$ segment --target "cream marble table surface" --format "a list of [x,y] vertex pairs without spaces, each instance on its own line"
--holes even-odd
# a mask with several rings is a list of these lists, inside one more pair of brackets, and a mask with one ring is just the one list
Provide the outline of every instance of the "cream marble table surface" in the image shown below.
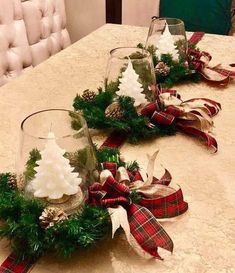
[[[173,255],[165,255],[164,261],[142,259],[130,248],[122,236],[115,239],[107,244],[102,243],[90,252],[77,253],[70,260],[62,261],[57,261],[51,257],[45,257],[39,260],[31,271],[35,273],[58,272],[104,273],[174,273],[235,273],[235,114],[234,110],[235,100],[235,83],[230,84],[227,88],[221,89],[210,87],[204,83],[196,84],[191,83],[176,87],[184,99],[195,97],[207,97],[218,101],[222,104],[223,110],[215,119],[214,133],[220,146],[217,154],[213,154],[199,141],[191,137],[180,134],[170,137],[161,138],[138,146],[124,145],[122,152],[127,160],[137,159],[145,168],[146,164],[146,153],[152,153],[153,150],[160,149],[160,153],[156,165],[156,175],[163,173],[162,165],[171,171],[175,184],[180,184],[182,188],[186,199],[189,203],[189,212],[175,219],[163,222],[165,228],[173,240],[175,247]],[[134,46],[138,43],[145,41],[147,34],[147,28],[113,25],[105,25],[99,29],[48,60],[23,76],[0,88],[0,171],[14,171],[14,161],[17,151],[20,121],[27,115],[37,110],[54,107],[72,109],[72,101],[75,95],[87,88],[95,88],[102,85],[109,51],[113,48],[120,46]],[[213,57],[213,63],[228,63],[235,62],[235,37],[229,37],[213,35],[206,35],[199,45],[201,49],[209,51]],[[0,263],[4,260],[10,252],[7,242],[3,239],[0,243]],[[98,143],[102,140],[103,136],[99,135],[95,139]]]

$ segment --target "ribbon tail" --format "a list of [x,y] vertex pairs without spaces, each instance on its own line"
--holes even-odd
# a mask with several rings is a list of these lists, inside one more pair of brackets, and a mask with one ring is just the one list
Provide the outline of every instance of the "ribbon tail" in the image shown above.
[[165,169],[165,173],[164,174],[156,183],[157,184],[159,184],[167,186],[171,183],[172,177],[170,173],[167,169]]
[[111,219],[112,225],[112,237],[113,239],[116,232],[119,227],[122,227],[124,231],[128,242],[130,243],[130,228],[128,220],[127,212],[126,211],[122,206],[118,206],[117,208],[109,208],[107,209],[109,213]]
[[201,75],[208,81],[215,84],[222,85],[226,85],[228,84],[230,80],[230,76],[226,75],[222,75],[222,74],[212,69],[207,67],[208,68],[204,68],[201,72]]
[[142,187],[151,185],[153,179],[154,167],[155,161],[157,156],[159,152],[159,150],[158,150],[152,155],[148,155],[147,153],[148,160],[147,171],[148,177],[146,181],[142,184]]
[[158,253],[158,247],[162,248],[168,251],[173,252],[174,247],[173,242],[169,236],[151,212],[146,208],[132,203],[128,209],[128,220],[130,225],[130,229],[131,233],[141,247],[143,249],[151,255],[159,259],[161,259]]
[[157,249],[157,247],[155,252],[154,255],[152,255],[141,247],[138,243],[134,236],[131,233],[130,238],[130,244],[133,250],[140,256],[145,259],[149,259],[153,258],[153,256],[158,259],[161,260],[163,260],[158,253]]
[[204,32],[197,32],[193,33],[193,34],[188,41],[190,44],[194,44],[195,45],[202,39],[205,34]]
[[214,148],[214,149],[216,153],[218,149],[218,145],[216,139],[207,133],[192,127],[186,126],[179,123],[177,125],[180,130],[187,134],[194,135],[192,136],[200,137],[204,140],[206,140],[207,144],[207,145],[210,149],[211,147]]

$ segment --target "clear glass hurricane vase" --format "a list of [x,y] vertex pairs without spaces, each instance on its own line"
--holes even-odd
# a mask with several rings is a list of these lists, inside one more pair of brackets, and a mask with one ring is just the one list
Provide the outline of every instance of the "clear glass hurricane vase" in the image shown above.
[[144,49],[139,48],[135,47],[119,47],[121,48],[116,48],[110,51],[110,55],[107,66],[106,73],[106,85],[111,85],[116,91],[118,90],[119,80],[122,76],[122,73],[126,70],[129,61],[131,61],[133,68],[138,75],[138,82],[143,86],[143,92],[146,96],[148,100],[153,100],[153,95],[149,90],[149,86],[156,83],[153,63],[152,58],[150,53]]
[[77,113],[63,109],[48,109],[33,113],[24,119],[21,124],[21,138],[18,158],[16,164],[17,172],[24,184],[25,190],[31,192],[35,195],[36,190],[31,187],[36,176],[39,181],[42,189],[39,189],[37,196],[48,197],[47,200],[63,200],[59,195],[64,192],[68,196],[76,195],[75,183],[79,182],[79,188],[85,197],[89,185],[95,180],[96,170],[97,165],[93,146],[88,130],[86,122],[82,116]]
[[187,41],[184,23],[182,20],[175,18],[158,18],[154,17],[149,28],[148,36],[146,43],[146,48],[153,47],[156,49],[156,53],[158,58],[160,59],[162,54],[172,54],[175,59],[185,59],[187,50]]

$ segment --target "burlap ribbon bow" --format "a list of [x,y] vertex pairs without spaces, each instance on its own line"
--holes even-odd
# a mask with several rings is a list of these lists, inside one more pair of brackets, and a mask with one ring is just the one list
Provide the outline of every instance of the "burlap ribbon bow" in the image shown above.
[[[200,51],[199,49],[195,49],[189,48],[188,50],[188,54],[189,62],[193,65],[195,70],[199,72],[208,82],[219,85],[226,85],[229,83],[230,79],[231,78],[235,77],[235,71],[221,68],[219,64],[215,67],[210,67],[209,64],[210,60],[211,61],[212,57],[209,53],[204,51]],[[233,64],[229,66],[233,67]]]
[[[100,205],[107,208],[110,214],[112,223],[113,235],[120,226],[124,229],[128,241],[138,253],[143,250],[152,256],[161,259],[158,253],[158,247],[162,248],[171,252],[173,251],[173,242],[169,236],[157,220],[157,218],[166,218],[178,216],[183,213],[188,209],[188,205],[183,199],[183,194],[181,189],[176,190],[168,186],[171,181],[171,176],[166,169],[164,176],[160,179],[153,177],[153,167],[157,152],[151,157],[149,157],[148,172],[148,176],[145,180],[138,171],[134,172],[129,172],[123,167],[117,168],[117,164],[110,162],[106,162],[102,164],[104,169],[101,173],[100,178],[100,183],[94,183],[89,189],[89,204]],[[131,202],[131,193],[134,191],[140,195],[140,202],[137,204]]]
[[196,136],[206,140],[208,147],[213,147],[217,152],[217,143],[215,138],[209,134],[213,126],[213,122],[212,117],[216,115],[220,111],[221,107],[219,103],[209,99],[203,98],[196,98],[185,101],[182,101],[179,94],[174,90],[160,89],[156,86],[153,85],[151,88],[156,95],[156,102],[152,102],[148,104],[141,109],[140,114],[143,116],[149,117],[150,122],[149,122],[148,126],[152,127],[158,124],[165,125],[169,125],[175,122],[178,129],[188,134]]

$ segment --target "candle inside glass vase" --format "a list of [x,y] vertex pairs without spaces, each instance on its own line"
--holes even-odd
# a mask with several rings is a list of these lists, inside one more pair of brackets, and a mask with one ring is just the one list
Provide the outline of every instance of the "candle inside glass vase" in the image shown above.
[[75,206],[81,205],[86,195],[88,186],[95,181],[94,176],[96,172],[96,160],[92,142],[88,131],[86,123],[82,116],[74,112],[62,109],[50,109],[37,112],[27,117],[21,124],[21,140],[19,157],[17,163],[17,171],[23,179],[25,183],[25,190],[30,193],[36,198],[42,198],[51,203],[56,204],[64,203],[70,199],[70,207],[62,209],[75,209]]
[[135,98],[135,105],[143,103],[147,101],[155,101],[155,94],[152,93],[149,88],[151,85],[156,84],[156,81],[154,72],[154,68],[151,54],[144,49],[133,47],[122,47],[111,50],[106,72],[106,89],[111,89],[119,95],[129,96]]
[[153,19],[149,28],[149,31],[146,43],[146,49],[151,47],[152,49],[156,49],[156,55],[160,61],[162,57],[162,55],[170,54],[174,61],[179,61],[186,58],[187,46],[187,41],[184,23],[182,20],[175,18],[153,18]]
[[70,166],[70,163],[68,159],[64,157],[66,151],[60,148],[56,142],[54,133],[49,131],[47,142],[45,146],[45,149],[40,152],[41,156],[41,159],[35,162],[38,166],[34,168],[36,172],[35,176],[30,183],[35,197],[44,198],[48,198],[52,200],[61,200],[64,195],[68,196],[76,194],[80,191],[82,195],[80,184],[82,180],[79,176],[79,173],[73,172],[74,168]]

